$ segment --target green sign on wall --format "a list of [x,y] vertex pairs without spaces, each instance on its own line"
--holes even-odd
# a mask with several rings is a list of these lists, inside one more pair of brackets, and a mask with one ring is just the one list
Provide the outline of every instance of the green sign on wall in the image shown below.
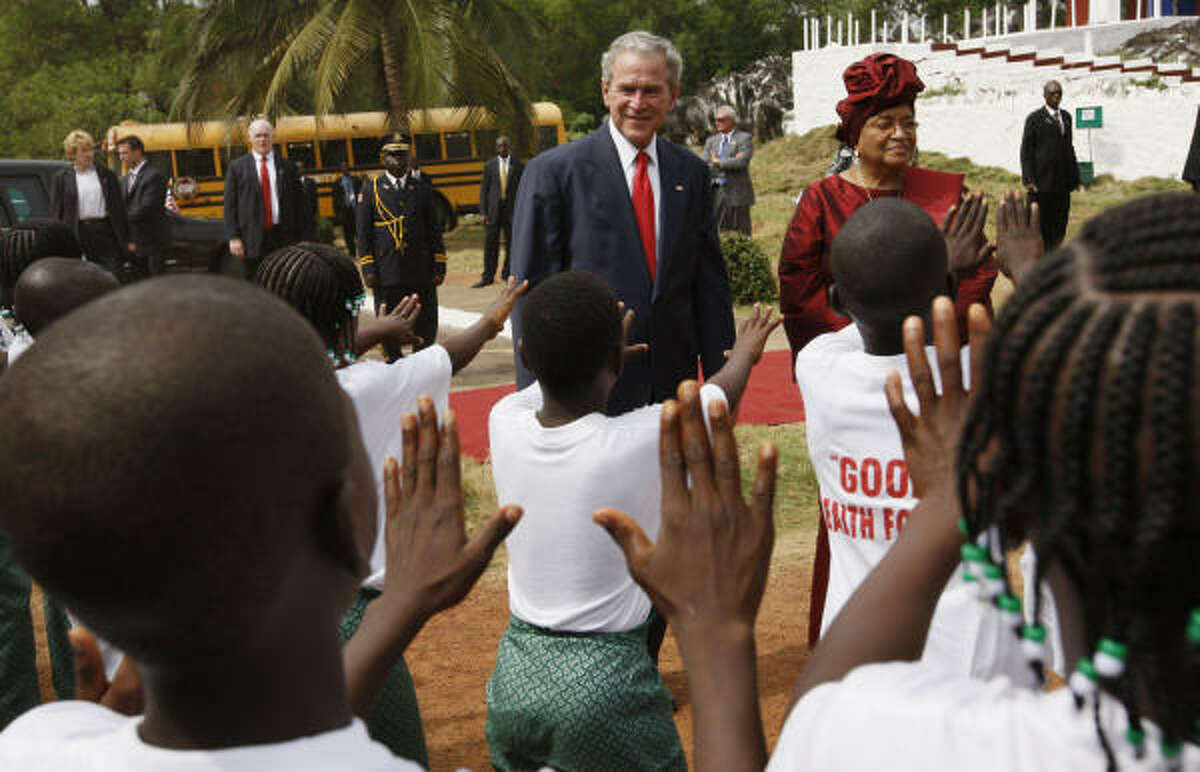
[[1098,129],[1103,127],[1102,106],[1076,107],[1076,128],[1085,129]]

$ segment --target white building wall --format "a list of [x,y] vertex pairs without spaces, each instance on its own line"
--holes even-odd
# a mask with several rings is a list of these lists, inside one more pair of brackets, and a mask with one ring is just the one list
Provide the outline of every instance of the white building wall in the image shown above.
[[1043,104],[1042,87],[1049,78],[1059,80],[1064,87],[1063,108],[1075,115],[1075,107],[1100,105],[1103,109],[1104,129],[1075,131],[1076,156],[1082,161],[1093,159],[1096,174],[1111,174],[1121,180],[1148,176],[1178,178],[1186,158],[1200,102],[1200,83],[1173,84],[1162,90],[1134,85],[1134,81],[1148,77],[1145,73],[1093,73],[1085,69],[1061,70],[1055,67],[1032,67],[1027,63],[1000,64],[1000,60],[933,52],[924,45],[866,45],[853,47],[833,47],[793,53],[794,107],[789,132],[798,133],[837,122],[835,105],[845,94],[842,76],[845,67],[871,53],[887,51],[913,60],[930,96],[917,100],[918,147],[970,159],[976,164],[996,166],[1020,174],[1019,149],[1025,117]]

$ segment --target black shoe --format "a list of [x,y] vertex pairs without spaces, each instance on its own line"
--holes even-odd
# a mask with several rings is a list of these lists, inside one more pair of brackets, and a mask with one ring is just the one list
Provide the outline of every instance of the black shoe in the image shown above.
[[471,288],[481,288],[492,284],[495,282],[491,279],[482,278],[471,286]]

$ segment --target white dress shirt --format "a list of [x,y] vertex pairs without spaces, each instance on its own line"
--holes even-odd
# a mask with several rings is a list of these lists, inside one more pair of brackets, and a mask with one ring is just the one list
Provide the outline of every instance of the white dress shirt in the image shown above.
[[1051,108],[1048,104],[1045,109],[1052,119],[1060,129],[1060,134],[1065,134],[1065,124],[1058,109]]
[[107,210],[98,174],[93,167],[81,172],[76,168],[75,174],[78,202],[78,218],[82,220],[99,219],[107,217]]
[[[276,169],[273,160],[273,151],[265,156],[266,163],[271,189],[272,224],[277,225],[279,222],[279,194],[277,180]],[[261,186],[261,169],[263,157],[256,152],[252,151],[254,157],[255,171],[256,178],[260,180],[260,188]]]
[[125,183],[125,189],[127,193],[136,184],[136,178],[141,169],[145,166],[146,161],[144,159],[135,166],[129,169]]
[[[659,167],[657,157],[657,137],[655,136],[644,150],[649,158],[647,172],[654,197],[655,207],[655,221],[656,259],[661,256],[661,243],[662,199]],[[608,126],[615,145],[631,198],[633,190],[634,178],[637,168],[636,157],[640,151],[618,130],[613,122],[609,119]]]

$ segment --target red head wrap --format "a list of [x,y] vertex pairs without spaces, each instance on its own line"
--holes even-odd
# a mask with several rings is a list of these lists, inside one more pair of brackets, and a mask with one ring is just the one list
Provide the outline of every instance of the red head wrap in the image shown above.
[[871,117],[882,111],[900,104],[913,105],[917,94],[924,90],[924,85],[919,78],[912,62],[888,53],[871,55],[850,65],[844,72],[843,77],[847,91],[847,97],[839,102],[836,109],[841,121],[836,136],[850,147],[856,147],[863,124]]

